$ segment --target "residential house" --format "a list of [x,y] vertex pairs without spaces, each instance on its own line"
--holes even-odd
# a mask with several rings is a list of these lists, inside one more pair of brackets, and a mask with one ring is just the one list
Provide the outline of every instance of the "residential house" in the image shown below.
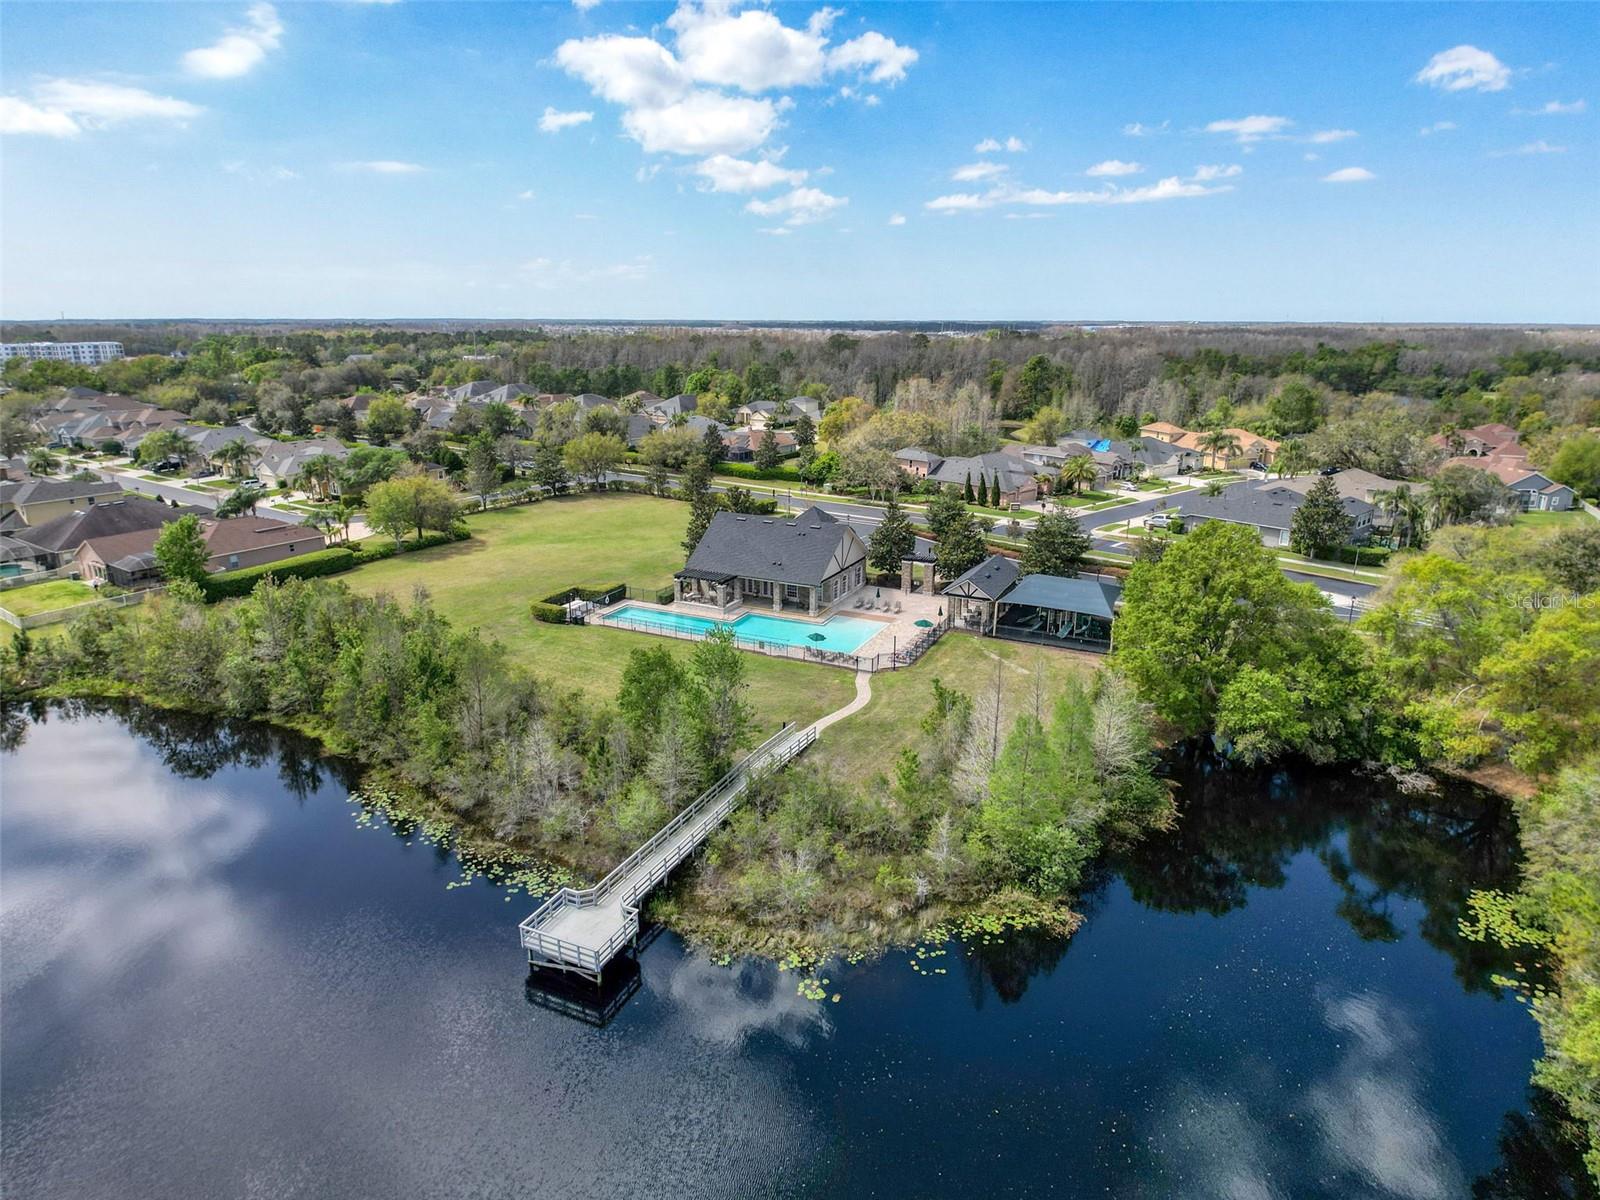
[[681,393],[666,399],[658,399],[643,406],[641,410],[657,425],[668,425],[676,418],[694,413],[698,408],[698,397],[687,393]]
[[1233,435],[1240,446],[1224,463],[1214,463],[1214,454],[1202,443],[1208,431],[1190,431],[1168,422],[1153,422],[1140,427],[1141,437],[1154,439],[1200,455],[1205,466],[1222,465],[1232,468],[1244,467],[1257,462],[1269,466],[1282,444],[1278,441],[1258,435],[1239,427],[1229,427],[1221,431]]
[[1525,511],[1565,511],[1574,507],[1576,496],[1571,488],[1552,480],[1543,473],[1528,466],[1525,460],[1503,459],[1496,454],[1471,461],[1472,465],[1493,474],[1514,493],[1521,508]]
[[[1289,546],[1292,516],[1304,501],[1306,488],[1288,486],[1299,481],[1245,481],[1231,485],[1215,496],[1190,494],[1177,501],[1174,507],[1188,526],[1214,520],[1244,525],[1257,531],[1264,545],[1274,547]],[[1352,541],[1359,543],[1370,538],[1376,512],[1374,504],[1354,496],[1341,495],[1341,505],[1353,520]]]
[[1000,485],[1002,506],[1029,504],[1038,499],[1038,485],[1032,465],[1000,451],[976,456],[946,458],[928,472],[927,478],[944,486],[964,489],[969,481],[975,489],[981,483],[990,487],[997,478]]
[[616,407],[616,402],[609,398],[595,393],[583,393],[570,397],[577,405],[580,412],[586,412],[601,407]]
[[911,446],[895,451],[893,456],[896,466],[905,473],[919,479],[925,478],[943,462],[942,457],[919,447]]
[[725,458],[729,461],[738,462],[752,461],[765,440],[770,438],[777,444],[780,455],[786,456],[797,452],[798,446],[794,435],[788,432],[769,429],[739,429],[725,432],[722,437]]
[[771,425],[784,425],[794,423],[803,413],[815,421],[821,417],[822,404],[811,397],[795,396],[783,401],[753,401],[740,406],[735,413],[741,424],[753,429],[763,429]]
[[106,498],[125,494],[120,484],[103,481],[37,479],[29,481],[0,483],[0,518],[16,517],[15,526],[38,526],[77,510],[85,509]]
[[1189,432],[1185,428],[1169,422],[1157,421],[1141,426],[1139,433],[1141,437],[1154,438],[1170,443],[1174,443]]
[[717,513],[687,563],[674,579],[677,600],[711,604],[724,609],[741,602],[780,611],[787,605],[804,609],[813,616],[846,600],[865,584],[867,547],[855,530],[814,505],[790,519],[729,513]]
[[4,533],[0,533],[0,577],[11,577],[34,573],[45,569],[40,560],[41,551],[32,545],[18,540]]
[[1430,438],[1430,442],[1457,457],[1477,458],[1491,456],[1526,458],[1526,451],[1521,446],[1519,436],[1515,429],[1502,423],[1489,423],[1448,434],[1438,434]]
[[1407,485],[1420,495],[1423,484],[1385,478],[1359,468],[1349,468],[1327,475],[1314,475],[1270,481],[1275,485],[1294,490],[1304,497],[1320,479],[1330,479],[1341,498],[1360,500],[1373,506],[1372,529],[1376,531],[1387,531],[1393,520],[1378,507],[1380,495]]
[[636,448],[640,441],[658,428],[646,413],[639,412],[627,414],[624,418],[625,426],[624,437],[628,448]]
[[641,388],[622,397],[620,403],[624,409],[636,412],[662,402],[662,398],[650,391]]
[[336,438],[325,437],[275,443],[262,448],[255,469],[256,478],[266,487],[273,488],[293,483],[309,461],[324,454],[342,461],[349,456],[349,449]]
[[8,531],[9,536],[34,548],[43,567],[49,570],[71,561],[84,540],[139,530],[155,529],[184,515],[210,516],[209,511],[194,507],[174,508],[160,501],[133,495],[128,495],[114,500],[101,500],[92,506],[72,512],[42,524]]
[[[200,518],[201,536],[208,550],[206,571],[215,572],[261,565],[323,549],[327,545],[324,535],[310,526],[254,517],[218,518],[208,516]],[[74,558],[82,578],[93,584],[109,583],[121,587],[132,587],[159,581],[160,573],[153,550],[161,531],[159,526],[87,539],[78,546]]]

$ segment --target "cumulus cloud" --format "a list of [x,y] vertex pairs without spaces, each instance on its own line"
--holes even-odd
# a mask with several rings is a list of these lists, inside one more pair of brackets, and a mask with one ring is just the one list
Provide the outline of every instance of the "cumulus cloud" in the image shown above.
[[1543,139],[1539,139],[1512,149],[1495,152],[1494,157],[1538,155],[1566,153],[1568,147],[1561,145],[1554,145]]
[[1441,120],[1419,129],[1419,136],[1430,136],[1435,133],[1451,131],[1457,128],[1456,122]]
[[1564,102],[1557,100],[1552,100],[1537,109],[1531,110],[1518,110],[1525,115],[1575,115],[1584,113],[1587,107],[1586,100],[1581,98],[1571,102]]
[[[924,204],[929,211],[950,214],[982,210],[1001,206],[1052,207],[1071,205],[1125,205],[1213,195],[1232,190],[1232,184],[1215,184],[1216,175],[1202,176],[1198,174],[1187,179],[1175,176],[1164,178],[1155,183],[1133,188],[1109,185],[1093,190],[1052,190],[1001,184],[981,193],[955,193],[937,197]],[[1226,174],[1238,174],[1236,169]]]
[[984,161],[964,165],[955,169],[951,176],[952,180],[960,182],[974,182],[996,177],[1006,172],[1009,168],[1004,164]]
[[826,219],[848,204],[848,198],[831,195],[815,187],[799,187],[770,201],[752,200],[746,205],[746,211],[764,217],[782,217],[784,224],[791,226],[805,225]]
[[974,152],[980,154],[999,153],[997,152],[1020,153],[1027,149],[1026,143],[1016,136],[1009,136],[1003,140],[993,138],[985,138],[974,146]]
[[585,12],[597,6],[601,0],[572,0],[573,7],[580,11]]
[[906,225],[907,219],[903,214],[895,213],[888,218],[888,225],[896,227]]
[[692,170],[706,182],[707,190],[718,192],[745,193],[765,190],[779,185],[796,186],[803,182],[809,174],[805,170],[785,168],[773,161],[754,161],[741,159],[725,154],[718,154],[701,161]]
[[1085,174],[1092,177],[1117,177],[1140,173],[1145,169],[1141,163],[1111,159],[1094,164],[1086,170]]
[[1366,168],[1355,166],[1335,170],[1321,178],[1324,183],[1348,183],[1369,181],[1376,178],[1375,174]]
[[224,79],[245,75],[261,63],[269,52],[278,48],[284,28],[276,10],[271,3],[256,3],[247,10],[245,26],[230,28],[216,43],[188,51],[182,58],[183,67],[191,74],[205,78]]
[[340,163],[338,169],[349,172],[360,172],[384,175],[405,175],[425,172],[427,168],[417,163],[395,160],[363,160]]
[[1469,90],[1492,92],[1504,90],[1510,85],[1511,70],[1491,53],[1468,44],[1463,44],[1435,54],[1415,77],[1416,82],[1451,92]]
[[44,80],[33,89],[31,100],[15,96],[0,97],[0,133],[71,137],[87,130],[100,129],[129,121],[146,120],[188,121],[205,110],[189,102],[130,86],[87,80],[58,78]]
[[588,111],[560,111],[551,106],[546,106],[539,121],[540,130],[547,133],[553,133],[591,121],[594,114]]
[[1170,120],[1164,120],[1158,125],[1149,125],[1139,122],[1126,123],[1122,128],[1122,133],[1127,136],[1136,137],[1146,137],[1159,135],[1168,132],[1170,125]]
[[1235,177],[1243,173],[1243,167],[1238,164],[1208,164],[1197,166],[1192,177],[1195,181],[1204,182]]
[[1357,131],[1345,129],[1330,129],[1315,132],[1310,135],[1308,140],[1315,144],[1328,144],[1359,136]]
[[[555,60],[563,70],[586,83],[597,96],[624,108],[623,129],[648,150],[687,154],[737,153],[763,143],[776,127],[779,113],[792,106],[792,100],[755,99],[765,92],[823,84],[829,76],[846,73],[874,83],[897,83],[917,57],[917,52],[871,30],[838,46],[830,43],[829,30],[837,12],[826,7],[815,12],[804,27],[792,27],[767,8],[736,11],[726,3],[699,4],[685,0],[665,22],[674,39],[670,48],[654,37],[613,35],[567,40],[557,48]],[[746,94],[733,97],[722,88]]]
[[1281,136],[1294,122],[1287,117],[1266,115],[1251,115],[1243,118],[1212,121],[1204,127],[1206,132],[1232,135],[1239,143],[1251,143],[1267,138]]

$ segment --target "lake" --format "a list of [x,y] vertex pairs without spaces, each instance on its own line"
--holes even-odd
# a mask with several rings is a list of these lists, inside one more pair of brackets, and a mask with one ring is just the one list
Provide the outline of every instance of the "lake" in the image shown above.
[[1585,1195],[1527,1082],[1539,1041],[1529,1013],[1489,978],[1510,966],[1497,949],[1459,941],[1455,923],[1470,888],[1511,884],[1518,850],[1508,806],[1461,787],[1413,797],[1344,770],[1243,774],[1177,758],[1183,823],[1104,867],[1072,940],[1024,934],[920,957],[906,951],[825,972],[839,1002],[802,999],[794,975],[759,962],[720,967],[662,933],[602,997],[531,989],[514,928],[533,904],[479,879],[463,888],[454,856],[351,806],[354,772],[279,731],[118,706],[69,705],[9,714],[0,806],[0,1158],[7,1197],[1028,1196],[1299,1198]]

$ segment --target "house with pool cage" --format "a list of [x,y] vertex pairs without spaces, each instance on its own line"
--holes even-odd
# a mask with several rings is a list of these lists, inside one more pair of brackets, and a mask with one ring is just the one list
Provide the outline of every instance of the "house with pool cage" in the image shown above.
[[682,570],[675,575],[674,594],[678,602],[708,605],[724,611],[742,605],[753,608],[769,607],[774,612],[796,610],[814,616],[848,601],[866,585],[867,545],[855,530],[815,505],[791,517],[728,513],[717,514]]

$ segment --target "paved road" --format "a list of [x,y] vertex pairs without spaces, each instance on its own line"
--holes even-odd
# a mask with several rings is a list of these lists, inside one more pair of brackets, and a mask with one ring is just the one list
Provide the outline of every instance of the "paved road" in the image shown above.
[[[94,468],[101,478],[118,484],[128,491],[164,500],[176,499],[179,504],[215,510],[228,493],[213,493],[198,489],[192,490],[164,481],[141,479],[132,474],[118,472],[105,468]],[[295,524],[305,523],[305,514],[291,510],[272,507],[264,503],[257,507],[256,515]]]

